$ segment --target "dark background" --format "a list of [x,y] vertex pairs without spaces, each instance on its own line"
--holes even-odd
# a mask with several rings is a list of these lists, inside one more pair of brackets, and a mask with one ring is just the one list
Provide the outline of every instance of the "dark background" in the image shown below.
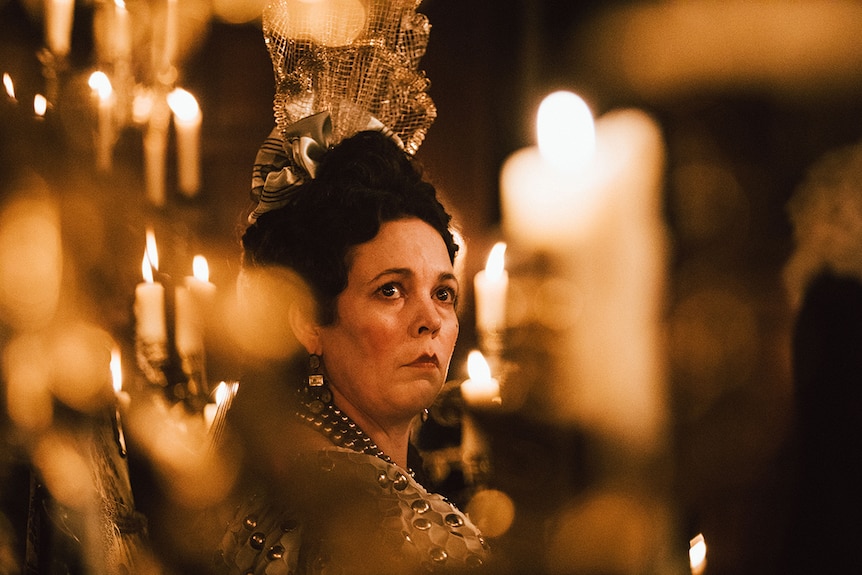
[[[616,63],[590,57],[595,18],[627,2],[592,2],[427,0],[421,7],[434,26],[424,63],[439,114],[418,156],[464,225],[472,255],[466,267],[474,273],[499,233],[498,174],[503,160],[516,149],[533,144],[532,118],[542,96],[560,87],[581,93],[599,114],[618,107],[641,107],[660,121],[667,146],[665,211],[671,242],[666,318],[670,363],[669,404],[672,426],[667,489],[679,539],[668,543],[685,556],[689,538],[703,531],[710,547],[709,574],[778,573],[787,554],[785,532],[796,501],[796,480],[791,340],[795,315],[782,282],[782,270],[794,247],[785,205],[812,166],[827,152],[858,141],[862,85],[850,77],[838,88],[777,89],[756,82],[692,84],[657,92],[641,91],[616,74]],[[203,188],[199,197],[189,201],[172,192],[167,207],[153,210],[143,199],[140,132],[131,128],[120,136],[112,175],[94,174],[89,139],[80,137],[83,105],[70,97],[42,122],[33,123],[4,108],[0,130],[0,176],[6,184],[32,165],[64,200],[71,244],[79,249],[76,270],[83,292],[100,294],[85,304],[112,333],[130,335],[130,297],[138,276],[144,225],[151,222],[166,240],[167,266],[203,249],[209,250],[213,281],[224,281],[236,272],[242,212],[247,208],[251,164],[258,146],[271,128],[272,72],[257,23],[229,24],[212,19],[181,70],[179,83],[197,95],[203,109]],[[19,102],[29,102],[40,87],[40,23],[17,2],[0,2],[0,69],[16,77]],[[94,7],[82,2],[77,8],[71,65],[73,72],[91,68],[92,48],[86,25]],[[463,313],[460,355],[474,343],[468,302]],[[542,555],[543,539],[538,534],[517,546],[520,553]],[[75,245],[96,230],[99,246]]]

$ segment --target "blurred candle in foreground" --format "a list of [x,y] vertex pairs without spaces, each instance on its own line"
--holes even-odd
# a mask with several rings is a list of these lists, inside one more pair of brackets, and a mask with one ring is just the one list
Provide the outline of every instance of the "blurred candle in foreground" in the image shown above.
[[230,391],[227,383],[223,381],[216,387],[214,395],[215,402],[207,403],[204,409],[204,416],[207,429],[211,429],[219,409],[226,402]]
[[129,407],[130,403],[130,395],[122,389],[123,384],[121,358],[119,349],[113,348],[111,356],[110,367],[112,375],[113,387],[116,399],[115,406],[115,418],[114,422],[115,428],[114,432],[120,455],[125,458],[127,452],[126,448],[126,444],[122,422],[121,412]]
[[[664,143],[660,127],[652,117],[637,109],[614,110],[602,115],[591,126],[586,123],[586,107],[571,93],[554,93],[543,104],[539,120],[540,150],[519,151],[509,160],[501,173],[503,225],[514,249],[534,250],[547,254],[557,277],[567,290],[550,303],[555,306],[553,329],[566,331],[559,336],[560,347],[555,360],[561,376],[544,394],[548,416],[573,421],[645,451],[664,448],[667,418],[666,373],[663,327],[667,260],[667,233],[663,218]],[[594,146],[577,144],[574,130],[593,138]],[[573,118],[584,116],[584,126],[577,128],[581,120],[561,120],[569,115]],[[561,117],[557,123],[546,118]]]
[[8,73],[3,73],[3,83],[5,91],[8,97],[13,101],[17,101],[14,88],[14,84],[11,77]]
[[33,102],[33,106],[34,112],[37,118],[42,118],[46,115],[48,104],[47,98],[41,94],[35,94]]
[[45,37],[46,45],[54,56],[61,58],[66,56],[70,49],[74,12],[74,0],[45,0]]
[[500,178],[504,229],[507,235],[526,248],[558,249],[561,245],[591,226],[600,198],[600,187],[595,184],[596,170],[587,168],[595,164],[596,134],[592,115],[585,102],[575,94],[568,92],[555,92],[542,100],[537,117],[537,145],[519,150],[505,161]]
[[700,575],[704,573],[706,565],[706,557],[707,549],[703,534],[699,534],[690,541],[690,546],[689,555],[691,571],[692,575]]
[[192,94],[180,88],[176,88],[168,96],[168,104],[172,110],[177,140],[178,190],[187,197],[193,197],[198,193],[200,186],[200,132],[202,117],[199,105]]
[[105,172],[110,170],[112,162],[113,134],[114,92],[110,79],[104,72],[96,71],[89,76],[88,84],[93,91],[97,101],[97,129],[96,148],[97,166],[100,171]]
[[136,335],[139,341],[148,344],[156,344],[165,345],[167,338],[164,302],[165,304],[165,290],[162,284],[154,281],[153,269],[158,269],[158,256],[155,250],[155,241],[152,232],[147,230],[148,244],[142,262],[142,273],[144,281],[136,285],[134,310],[136,322]]
[[506,313],[506,302],[509,280],[508,273],[505,269],[504,258],[506,247],[505,242],[498,242],[492,249],[487,260],[485,269],[477,273],[474,279],[477,329],[482,333],[502,331],[505,327]]
[[468,354],[468,372],[469,378],[462,383],[461,388],[462,397],[467,404],[476,407],[490,407],[500,403],[500,390],[498,380],[492,377],[490,367],[481,352],[474,350]]

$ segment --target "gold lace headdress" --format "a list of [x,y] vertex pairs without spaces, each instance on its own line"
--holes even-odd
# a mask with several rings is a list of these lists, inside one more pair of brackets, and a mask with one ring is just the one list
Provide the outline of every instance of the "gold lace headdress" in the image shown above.
[[314,175],[317,161],[328,148],[361,130],[376,129],[389,133],[410,155],[417,151],[436,116],[436,109],[427,91],[430,83],[418,66],[427,46],[431,26],[425,16],[415,11],[421,0],[273,0],[263,12],[263,32],[275,74],[274,114],[276,126],[258,153],[253,173],[252,194],[258,205],[248,219],[252,223],[264,212],[283,206],[289,201],[290,192]]

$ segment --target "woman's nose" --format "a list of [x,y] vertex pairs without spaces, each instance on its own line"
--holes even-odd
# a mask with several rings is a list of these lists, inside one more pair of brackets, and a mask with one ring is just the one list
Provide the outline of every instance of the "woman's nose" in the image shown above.
[[425,298],[418,302],[418,307],[414,321],[414,332],[417,336],[429,333],[434,337],[439,332],[442,325],[442,318],[440,310],[437,308],[436,303],[431,297]]

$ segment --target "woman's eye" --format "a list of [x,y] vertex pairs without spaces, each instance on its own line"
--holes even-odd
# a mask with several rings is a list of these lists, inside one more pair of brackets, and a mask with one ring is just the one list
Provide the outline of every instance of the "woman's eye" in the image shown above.
[[400,291],[399,287],[395,284],[390,283],[382,286],[379,291],[384,297],[388,298],[392,298],[396,297],[400,295]]
[[456,293],[454,289],[449,287],[441,288],[437,291],[437,297],[440,301],[447,302],[452,302],[456,301]]

